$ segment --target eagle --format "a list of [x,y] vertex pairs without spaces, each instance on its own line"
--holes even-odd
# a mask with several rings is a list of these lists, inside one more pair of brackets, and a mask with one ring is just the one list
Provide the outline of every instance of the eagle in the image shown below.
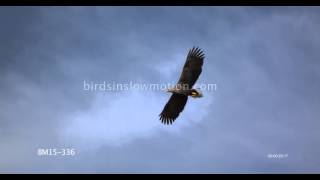
[[202,67],[205,57],[203,51],[198,47],[194,47],[190,49],[187,55],[185,64],[184,64],[182,72],[178,81],[175,86],[166,90],[166,92],[172,93],[172,94],[168,102],[167,102],[159,116],[162,123],[167,125],[172,124],[183,110],[187,102],[189,96],[195,98],[199,98],[203,96],[202,92],[198,89],[191,89],[199,77],[202,71]]

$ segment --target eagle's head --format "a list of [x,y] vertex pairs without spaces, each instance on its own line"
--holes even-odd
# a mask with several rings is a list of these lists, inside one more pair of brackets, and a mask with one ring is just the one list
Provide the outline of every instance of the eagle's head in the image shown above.
[[192,89],[190,95],[190,96],[194,98],[198,98],[203,97],[203,94],[200,89]]

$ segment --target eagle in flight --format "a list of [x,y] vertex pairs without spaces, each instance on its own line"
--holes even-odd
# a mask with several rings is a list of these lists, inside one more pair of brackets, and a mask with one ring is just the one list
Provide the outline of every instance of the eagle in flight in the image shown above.
[[159,116],[162,123],[167,124],[172,124],[179,115],[183,110],[187,102],[189,96],[195,98],[199,98],[203,96],[199,89],[191,89],[197,80],[202,71],[202,67],[204,59],[204,55],[203,51],[199,48],[194,47],[189,50],[182,72],[178,81],[176,85],[172,88],[167,89],[167,92],[173,93]]

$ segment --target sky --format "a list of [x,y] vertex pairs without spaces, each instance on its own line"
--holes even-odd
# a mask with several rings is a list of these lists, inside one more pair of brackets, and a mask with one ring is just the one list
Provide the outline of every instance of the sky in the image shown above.
[[[132,7],[78,7],[0,7],[0,33],[0,173],[320,173],[320,110],[320,50],[320,7]],[[205,53],[204,66],[197,83],[214,83],[218,88],[214,91],[204,91],[204,97],[196,99],[190,98],[184,110],[171,127],[161,124],[158,116],[171,95],[163,91],[140,90],[116,91],[84,91],[84,82],[104,82],[173,83],[177,81],[189,49],[198,45]],[[75,156],[41,156],[36,153],[41,149],[75,149]]]

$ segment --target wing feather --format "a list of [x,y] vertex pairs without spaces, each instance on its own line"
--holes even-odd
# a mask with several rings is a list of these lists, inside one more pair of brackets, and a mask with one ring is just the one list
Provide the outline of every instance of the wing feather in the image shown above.
[[202,67],[204,59],[205,58],[204,55],[203,51],[199,48],[198,47],[194,47],[190,50],[189,51],[183,69],[177,84],[184,85],[185,85],[190,89],[191,89],[199,77],[202,71]]
[[172,94],[172,95],[159,116],[160,116],[160,120],[165,124],[172,124],[174,121],[179,115],[183,110],[186,104],[188,97],[184,95],[178,94]]

